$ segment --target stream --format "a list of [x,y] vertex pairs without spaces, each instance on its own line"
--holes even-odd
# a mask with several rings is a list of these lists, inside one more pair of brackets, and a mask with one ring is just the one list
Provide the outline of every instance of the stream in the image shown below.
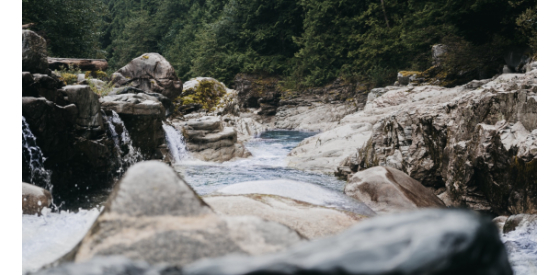
[[[221,188],[240,182],[285,179],[315,184],[337,192],[342,192],[345,182],[333,176],[297,170],[287,167],[286,157],[290,151],[305,138],[312,136],[317,133],[308,132],[280,130],[268,131],[245,143],[245,147],[252,153],[252,157],[245,159],[239,159],[219,164],[195,160],[190,157],[184,146],[182,136],[175,133],[173,127],[165,127],[166,139],[174,160],[174,168],[199,195],[207,195]],[[98,200],[84,209],[76,211],[67,211],[53,212],[44,208],[42,216],[28,215],[22,215],[22,258],[23,272],[34,271],[62,256],[76,245],[86,233],[102,210]],[[528,232],[514,231],[502,236],[503,241],[512,243],[514,248],[509,254],[511,262],[516,274],[536,274],[536,222]]]

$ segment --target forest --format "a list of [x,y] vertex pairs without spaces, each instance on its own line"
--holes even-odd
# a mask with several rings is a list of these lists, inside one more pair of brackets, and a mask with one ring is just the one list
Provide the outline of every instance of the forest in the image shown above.
[[101,0],[23,0],[22,24],[35,23],[34,30],[48,41],[49,57],[107,58],[112,70],[118,69],[134,58],[146,52],[158,52],[170,61],[182,80],[203,76],[213,77],[230,85],[237,73],[273,75],[281,77],[290,85],[297,87],[314,87],[324,85],[337,78],[349,81],[363,81],[378,86],[391,84],[399,70],[425,70],[431,67],[431,46],[440,43],[447,45],[450,49],[444,65],[453,70],[476,71],[474,78],[488,78],[501,71],[505,54],[513,49],[536,57],[537,27],[537,0],[531,0],[352,0]]

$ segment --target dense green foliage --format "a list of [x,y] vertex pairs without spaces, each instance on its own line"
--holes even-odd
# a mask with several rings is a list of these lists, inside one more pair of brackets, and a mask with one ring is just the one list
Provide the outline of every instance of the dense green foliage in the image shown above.
[[102,35],[103,21],[101,18],[106,14],[107,10],[102,0],[22,0],[22,24],[35,23],[32,29],[45,38],[48,44],[49,55],[55,57],[99,58],[104,58],[105,54],[102,50],[99,42]]
[[[105,50],[111,66],[117,69],[144,52],[159,52],[170,61],[183,80],[198,76],[211,76],[229,85],[237,73],[258,73],[284,76],[286,83],[308,86],[323,85],[338,77],[369,82],[380,85],[394,80],[398,70],[425,70],[431,67],[431,46],[441,42],[449,46],[450,52],[444,63],[451,70],[468,70],[476,73],[476,77],[489,77],[501,69],[505,52],[513,48],[526,48],[529,44],[536,55],[536,0],[275,0],[102,0],[104,5],[87,4],[87,9],[93,6],[105,6],[109,12],[104,13],[102,8],[90,12],[100,17],[96,26],[103,26],[98,45]],[[52,52],[59,55],[64,52],[51,42],[57,37],[66,37],[67,34],[47,32]],[[54,19],[46,23],[29,15],[28,20],[35,20],[47,30],[60,23]],[[47,0],[42,3],[59,3],[62,7],[71,6],[63,1]],[[78,47],[71,47],[66,55],[74,55]],[[91,31],[90,24],[73,24],[81,27]],[[28,0],[24,2],[24,24],[26,10],[25,5],[34,1]],[[90,51],[97,49],[97,44],[92,42]],[[56,6],[39,8],[56,10]],[[46,6],[35,3],[27,6]],[[29,14],[37,12],[27,8]],[[83,31],[95,35],[100,33]],[[67,1],[85,4],[80,1]]]

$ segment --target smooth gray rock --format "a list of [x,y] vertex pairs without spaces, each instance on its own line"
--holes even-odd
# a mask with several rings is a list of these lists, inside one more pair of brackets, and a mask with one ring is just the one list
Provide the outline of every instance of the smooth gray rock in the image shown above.
[[339,235],[293,246],[284,252],[254,257],[235,255],[212,259],[204,259],[180,268],[167,265],[150,265],[140,261],[132,261],[123,257],[95,258],[86,262],[65,264],[54,268],[40,271],[36,274],[84,274],[88,275],[109,274],[135,274],[190,275],[199,274],[226,275],[272,274],[277,275],[300,274],[329,275],[337,274],[360,275],[388,275],[392,274],[413,275],[419,274],[498,275],[509,275],[513,274],[507,255],[496,228],[490,219],[473,212],[464,210],[423,210],[374,218],[362,222]]
[[181,94],[182,90],[182,84],[172,66],[164,57],[157,53],[146,53],[134,59],[125,66],[119,69],[112,77],[112,83],[114,83],[116,87],[125,86],[125,85],[135,87],[148,92],[160,93],[172,100]]
[[272,195],[252,194],[245,195],[211,195],[203,197],[204,201],[210,205],[217,213],[233,216],[241,216],[245,215],[256,216],[271,221],[277,222],[285,225],[297,231],[305,237],[311,239],[334,235],[343,231],[366,217],[361,215],[336,209],[311,204],[285,197]]
[[464,210],[424,210],[407,213],[378,217],[367,220],[336,236],[298,245],[278,254],[258,257],[228,256],[216,259],[206,259],[184,267],[183,274],[210,274],[219,275],[234,274],[238,275],[247,274],[358,274],[380,275],[399,274],[450,274],[511,275],[512,270],[507,258],[506,251],[495,226],[489,218],[483,217],[476,213]]
[[30,30],[22,30],[22,71],[28,71],[32,73],[48,73],[47,46],[46,40],[34,32]]
[[424,207],[445,207],[445,204],[434,194],[420,183],[401,171],[390,167],[385,167],[377,166],[359,172],[353,175],[349,182],[345,186],[344,193],[366,204],[374,211],[378,213],[396,212],[407,210],[412,210]]
[[377,214],[363,203],[338,192],[311,183],[280,179],[282,180],[273,180],[251,181],[233,184],[215,191],[212,195],[236,195],[257,194],[281,196],[315,205],[331,208],[354,213],[370,217]]
[[223,256],[232,253],[247,255],[256,255],[279,251],[304,239],[299,234],[286,226],[251,216],[225,217],[216,215],[208,205],[202,201],[189,185],[180,178],[170,166],[158,161],[149,161],[136,164],[129,169],[114,189],[106,204],[105,208],[81,242],[60,261],[85,261],[97,256],[122,255],[134,260],[142,260],[152,264],[160,264],[183,265],[202,258]]

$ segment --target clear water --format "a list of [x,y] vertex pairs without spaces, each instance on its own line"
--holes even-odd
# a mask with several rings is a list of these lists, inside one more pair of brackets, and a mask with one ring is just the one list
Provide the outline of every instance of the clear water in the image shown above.
[[176,129],[172,126],[165,123],[162,124],[163,128],[165,132],[166,141],[168,149],[175,163],[181,163],[192,159],[190,157],[185,145],[184,136]]
[[329,175],[317,173],[302,171],[287,167],[286,158],[291,149],[297,146],[303,139],[317,134],[313,132],[290,131],[284,130],[274,130],[265,132],[254,139],[245,143],[245,147],[252,153],[252,157],[245,159],[240,159],[223,163],[215,163],[199,161],[188,161],[174,165],[175,170],[182,175],[188,184],[193,187],[198,194],[205,195],[232,184],[249,181],[286,179],[316,184],[337,191],[342,192],[345,182]]

